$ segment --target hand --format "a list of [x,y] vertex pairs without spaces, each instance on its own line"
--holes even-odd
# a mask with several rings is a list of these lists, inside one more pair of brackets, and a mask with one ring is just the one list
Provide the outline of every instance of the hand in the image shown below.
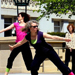
[[71,47],[70,52],[72,52],[72,48]]
[[70,39],[65,38],[64,40],[67,42],[70,42],[72,40]]
[[12,45],[9,45],[9,49],[12,51],[14,49]]
[[0,33],[2,33],[1,30]]

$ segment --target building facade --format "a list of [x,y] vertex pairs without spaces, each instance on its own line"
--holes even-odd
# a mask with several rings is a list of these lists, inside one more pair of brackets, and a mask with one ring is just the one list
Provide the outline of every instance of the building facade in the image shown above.
[[[1,1],[1,5],[0,9],[1,7],[1,12],[0,17],[1,15],[1,21],[2,21],[0,25],[0,30],[4,28],[5,28],[10,25],[17,20],[17,6],[14,5],[14,1],[12,0],[0,0]],[[39,15],[39,13],[35,12],[33,12],[33,10],[37,10],[40,8],[37,6],[35,6],[35,2],[34,2],[31,0],[30,1],[29,6],[27,6],[27,12],[31,17],[31,19],[36,19]],[[13,32],[14,34],[13,30],[8,30],[10,31],[7,31],[3,33],[0,33],[3,35],[0,35],[2,37],[8,36],[12,36]],[[19,12],[25,12],[25,6],[19,6]]]
[[[39,23],[39,29],[44,32],[67,32],[67,28],[66,28],[68,24],[70,24],[71,23],[75,25],[75,16],[73,16],[70,18],[68,18],[69,12],[67,15],[63,15],[65,14],[61,15],[61,17],[57,16],[54,14],[50,14],[50,17],[48,21],[47,20],[47,19],[48,18],[44,17],[39,21],[40,25]],[[0,24],[0,30],[4,28],[5,28],[10,25],[17,20],[17,6],[15,6],[13,0],[1,0],[0,11],[0,18],[1,16],[0,21],[1,21]],[[36,18],[40,16],[40,13],[34,12],[32,11],[34,10],[38,10],[39,8],[39,6],[35,6],[35,2],[34,2],[31,0],[30,1],[29,6],[27,6],[27,13],[32,17],[30,18],[36,20]],[[14,28],[13,30],[5,31],[7,32],[0,33],[0,37],[12,36],[12,34],[16,33],[14,32]],[[19,12],[25,12],[25,7],[24,6],[20,7],[22,6],[19,7]],[[43,9],[42,7],[41,9]]]
[[54,15],[56,14],[50,14],[50,17],[47,22],[47,18],[45,17],[43,17],[40,21],[39,20],[40,24],[39,26],[41,27],[39,27],[41,31],[46,32],[65,32],[63,33],[67,32],[67,25],[70,24],[74,24],[75,27],[75,16],[73,14],[71,18],[68,18],[69,14],[69,13],[66,15],[64,15],[64,14],[60,16],[61,17]]

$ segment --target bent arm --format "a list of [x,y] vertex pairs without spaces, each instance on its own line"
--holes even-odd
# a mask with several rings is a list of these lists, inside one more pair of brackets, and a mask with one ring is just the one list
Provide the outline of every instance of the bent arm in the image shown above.
[[69,42],[67,41],[71,41],[71,40],[63,37],[55,36],[50,35],[46,33],[43,33],[43,37],[46,38],[57,40],[61,40]]
[[14,28],[14,24],[11,24],[11,25],[1,30],[0,29],[0,33],[7,31]]
[[18,47],[22,45],[28,41],[24,38],[23,40],[12,46],[13,45],[9,45],[10,49],[10,50],[14,50],[13,49]]

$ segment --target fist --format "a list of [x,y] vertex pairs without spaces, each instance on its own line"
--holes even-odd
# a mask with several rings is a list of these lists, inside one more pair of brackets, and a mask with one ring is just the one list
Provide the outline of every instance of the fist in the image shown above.
[[9,49],[12,51],[14,49],[12,45],[9,45]]

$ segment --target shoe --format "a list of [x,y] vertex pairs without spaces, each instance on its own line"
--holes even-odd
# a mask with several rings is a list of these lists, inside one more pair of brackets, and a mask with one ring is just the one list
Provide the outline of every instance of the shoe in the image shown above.
[[71,72],[67,75],[75,75],[73,74],[75,73]]

